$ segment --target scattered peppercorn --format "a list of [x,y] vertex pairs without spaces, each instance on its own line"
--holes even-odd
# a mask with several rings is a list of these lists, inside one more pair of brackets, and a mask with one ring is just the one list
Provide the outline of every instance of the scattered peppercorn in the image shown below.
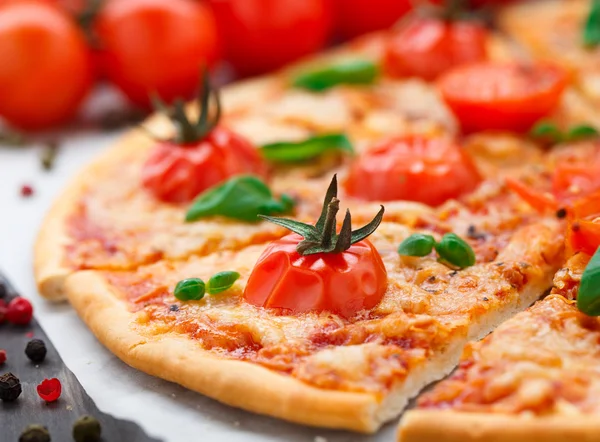
[[96,442],[100,441],[101,435],[101,428],[100,424],[98,420],[91,416],[83,416],[75,422],[73,429],[73,437],[76,442]]
[[20,191],[20,195],[23,197],[29,197],[33,195],[34,191],[33,187],[31,185],[25,184],[23,186],[22,184]]
[[170,311],[175,312],[179,311],[179,306],[174,304],[170,306]]
[[15,401],[19,397],[22,392],[22,389],[20,381],[15,375],[10,372],[0,376],[0,400],[6,402],[10,402]]
[[56,377],[51,379],[44,379],[37,387],[37,391],[40,398],[47,402],[53,402],[57,401],[60,397],[62,390],[62,386],[60,381]]
[[560,219],[562,219],[566,217],[567,215],[567,211],[565,208],[561,208],[556,211],[556,217]]
[[33,309],[31,303],[26,299],[18,296],[11,300],[7,307],[6,320],[16,325],[25,325],[29,324],[32,318],[33,314]]
[[7,358],[7,354],[5,350],[0,350],[0,366],[1,366],[6,362]]
[[43,362],[45,358],[47,353],[47,349],[45,344],[43,340],[38,339],[34,339],[29,341],[26,346],[25,353],[30,360],[35,363]]
[[46,427],[39,425],[29,425],[23,432],[19,438],[19,442],[50,442],[51,438],[49,433]]

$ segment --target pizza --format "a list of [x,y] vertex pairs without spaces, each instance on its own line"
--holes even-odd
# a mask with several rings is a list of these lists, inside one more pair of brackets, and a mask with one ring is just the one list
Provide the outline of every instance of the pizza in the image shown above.
[[[370,35],[267,76],[235,83],[218,92],[204,73],[198,99],[186,105],[158,103],[159,111],[82,170],[58,199],[43,222],[36,245],[34,267],[40,294],[51,300],[68,300],[101,343],[129,365],[236,407],[303,424],[371,433],[398,416],[426,386],[449,375],[461,361],[457,372],[417,399],[419,405],[402,419],[400,434],[409,441],[478,436],[478,427],[492,440],[511,440],[526,413],[534,433],[561,398],[550,379],[562,379],[565,369],[553,367],[527,350],[534,346],[541,355],[562,351],[551,361],[573,359],[583,350],[574,343],[595,324],[594,254],[599,244],[600,148],[593,98],[580,84],[589,71],[582,66],[577,76],[566,59],[553,62],[524,39],[511,15],[516,8],[548,8],[548,17],[564,8],[551,1],[504,7],[497,14],[497,30],[452,16],[413,15],[400,28]],[[499,389],[497,402],[485,399],[487,385],[502,373],[516,381]],[[526,393],[553,395],[554,405],[519,404],[521,385]],[[538,325],[555,317],[564,324],[543,335]],[[531,377],[518,377],[523,366],[532,368]],[[440,425],[429,429],[430,419],[439,419]],[[473,433],[459,424],[473,422]],[[591,368],[594,358],[578,361]],[[426,35],[431,45],[417,45]]]

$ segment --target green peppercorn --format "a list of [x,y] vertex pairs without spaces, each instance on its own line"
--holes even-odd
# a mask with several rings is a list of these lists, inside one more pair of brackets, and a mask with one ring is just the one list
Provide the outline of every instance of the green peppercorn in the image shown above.
[[27,343],[25,351],[26,356],[34,363],[39,363],[43,362],[47,354],[47,350],[44,341],[37,339],[33,339]]
[[73,437],[76,442],[96,442],[100,441],[101,435],[101,428],[100,424],[98,420],[91,416],[83,416],[75,422],[73,429]]
[[7,402],[11,402],[16,400],[20,395],[22,393],[22,389],[20,381],[15,375],[10,372],[0,376],[0,400]]
[[29,425],[22,433],[19,438],[19,442],[50,442],[51,438],[49,433],[46,427],[39,425]]

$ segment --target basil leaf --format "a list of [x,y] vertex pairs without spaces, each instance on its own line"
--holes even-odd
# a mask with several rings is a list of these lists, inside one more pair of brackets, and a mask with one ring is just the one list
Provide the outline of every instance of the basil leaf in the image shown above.
[[532,129],[530,130],[529,135],[533,138],[541,140],[555,144],[561,142],[563,139],[563,135],[560,129],[553,123],[549,121],[543,120],[536,123]]
[[593,0],[591,3],[590,10],[584,25],[583,32],[582,36],[584,45],[590,47],[594,47],[600,43],[600,0]]
[[600,316],[600,248],[598,248],[594,254],[583,272],[577,297],[577,306],[580,311],[590,316]]
[[282,162],[294,162],[311,160],[319,156],[328,151],[338,151],[347,152],[353,154],[354,150],[350,140],[343,134],[329,134],[327,135],[315,136],[299,142],[283,142],[266,144],[262,146],[261,151],[262,155],[269,161]]
[[600,135],[598,131],[594,128],[590,126],[584,125],[580,125],[574,127],[569,130],[565,137],[566,141],[571,141],[580,140],[584,139],[597,137]]
[[413,234],[404,240],[398,247],[398,254],[405,256],[411,256],[422,257],[431,253],[435,244],[435,240],[432,235],[418,234]]
[[237,272],[233,271],[223,271],[214,275],[209,279],[208,284],[206,289],[209,294],[213,295],[221,293],[229,289],[241,275]]
[[234,177],[223,183],[208,189],[197,198],[187,212],[185,220],[189,222],[205,217],[218,215],[247,222],[259,222],[258,215],[282,214],[291,211],[294,204],[290,197],[283,197],[279,200],[274,199],[271,191],[265,183],[257,177],[249,175],[243,175]]
[[378,66],[373,62],[366,60],[355,59],[342,61],[336,64],[326,66],[303,72],[297,75],[292,81],[293,86],[315,91],[322,91],[340,84],[371,84],[379,74]]
[[475,264],[475,255],[470,245],[454,233],[447,233],[442,238],[440,242],[435,245],[436,250],[440,258],[450,264],[460,268],[465,268]]
[[178,299],[182,301],[199,300],[203,298],[205,293],[205,284],[202,279],[196,278],[190,278],[179,281],[176,285],[174,292],[174,296]]

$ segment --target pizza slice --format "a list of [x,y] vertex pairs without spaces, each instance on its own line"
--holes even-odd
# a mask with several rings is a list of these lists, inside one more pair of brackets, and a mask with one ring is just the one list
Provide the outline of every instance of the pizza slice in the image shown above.
[[[597,440],[599,404],[596,396],[600,383],[598,343],[600,339],[600,323],[598,318],[589,316],[580,311],[574,299],[590,256],[579,252],[556,275],[551,295],[503,324],[482,341],[468,344],[464,351],[458,368],[452,375],[419,398],[417,408],[406,413],[399,427],[399,439],[404,442],[429,440],[444,441],[523,441],[538,438],[549,441]],[[597,295],[597,281],[592,294]]]
[[[549,288],[553,274],[562,261],[562,222],[550,217],[538,217],[529,210],[521,213],[518,198],[505,193],[499,208],[512,213],[512,222],[501,223],[475,201],[448,206],[436,216],[420,218],[412,227],[384,221],[368,240],[362,240],[380,224],[382,212],[365,227],[351,232],[349,211],[337,235],[335,217],[339,204],[333,185],[329,190],[316,226],[274,217],[271,221],[297,232],[270,243],[178,261],[163,260],[131,271],[79,271],[66,279],[67,298],[100,341],[125,362],[145,372],[177,383],[231,405],[300,423],[370,432],[397,415],[421,388],[451,371],[465,342],[482,337],[507,318],[529,305]],[[471,225],[463,232],[468,212]]]

